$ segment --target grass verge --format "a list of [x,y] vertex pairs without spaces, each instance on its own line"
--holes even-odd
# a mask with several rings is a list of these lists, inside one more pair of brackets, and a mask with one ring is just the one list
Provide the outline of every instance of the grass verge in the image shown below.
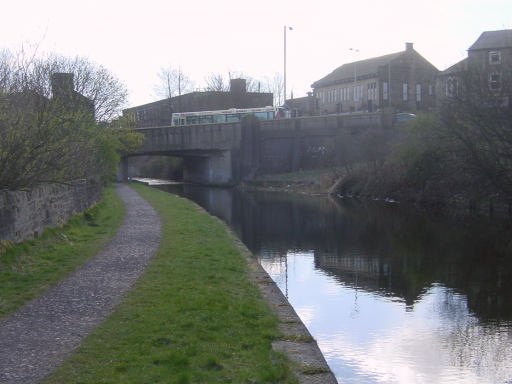
[[311,194],[327,194],[330,189],[343,173],[345,171],[341,168],[336,168],[325,168],[309,170],[302,170],[295,172],[280,174],[260,175],[251,180],[245,181],[241,187],[251,190],[276,191],[281,191]]
[[160,248],[143,276],[106,322],[93,332],[79,349],[46,383],[269,383],[295,383],[288,361],[271,349],[271,341],[278,337],[277,319],[264,302],[256,286],[249,280],[247,263],[237,246],[221,224],[189,201],[170,194],[141,185],[132,185],[143,198],[150,202],[160,214],[163,234]]
[[62,227],[45,230],[40,238],[14,245],[0,251],[0,318],[14,311],[74,270],[86,260],[97,254],[105,243],[114,236],[125,215],[125,209],[124,205],[115,192],[113,187],[104,188],[102,201],[94,207],[82,214],[77,215]]

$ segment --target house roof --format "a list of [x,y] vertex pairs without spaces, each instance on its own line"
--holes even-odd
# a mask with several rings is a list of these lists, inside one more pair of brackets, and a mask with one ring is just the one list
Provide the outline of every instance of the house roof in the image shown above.
[[459,73],[464,71],[467,70],[468,66],[468,59],[467,57],[462,60],[451,66],[445,70],[440,73],[440,75],[449,75]]
[[353,81],[356,68],[357,70],[357,77],[368,75],[372,75],[378,73],[378,68],[389,63],[389,62],[405,53],[407,51],[401,51],[403,52],[394,53],[382,56],[359,61],[345,64],[339,67],[323,78],[313,83],[311,88],[315,88],[343,82],[345,80]]
[[512,47],[512,29],[507,29],[509,30],[489,31],[483,32],[473,45],[469,49],[469,51],[474,50],[501,48]]

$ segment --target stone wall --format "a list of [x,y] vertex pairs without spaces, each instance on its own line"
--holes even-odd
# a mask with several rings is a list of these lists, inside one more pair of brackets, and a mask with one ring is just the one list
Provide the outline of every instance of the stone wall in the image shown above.
[[85,211],[101,199],[101,182],[93,179],[88,181],[83,180],[74,182],[68,185],[56,184],[48,184],[37,187],[29,191],[0,191],[0,241],[6,241],[19,242],[38,237],[45,228],[58,226],[63,224],[76,214]]

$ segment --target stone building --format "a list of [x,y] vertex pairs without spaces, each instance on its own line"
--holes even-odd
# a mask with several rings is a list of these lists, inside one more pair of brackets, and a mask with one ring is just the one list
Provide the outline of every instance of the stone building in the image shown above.
[[230,82],[230,91],[226,92],[222,91],[212,91],[194,92],[130,108],[123,110],[123,115],[131,114],[135,120],[137,128],[167,126],[171,124],[172,113],[181,112],[191,112],[200,111],[221,110],[233,108],[246,108],[270,106],[273,105],[273,94],[262,92],[246,92],[246,79],[232,79]]
[[[482,33],[478,39],[469,48],[467,57],[439,74],[436,85],[437,91],[437,99],[442,103],[443,99],[447,97],[453,97],[469,86],[477,86],[481,92],[484,89],[494,93],[503,91],[504,86],[510,91],[512,87],[512,29],[507,30],[487,31]],[[508,105],[510,95],[504,95],[507,99],[505,100]]]
[[54,103],[68,111],[90,116],[91,119],[94,119],[95,111],[95,106],[93,101],[85,96],[74,90],[74,73],[53,73],[51,76],[51,81],[52,99]]
[[74,118],[83,121],[93,121],[95,116],[95,106],[93,101],[74,90],[74,75],[71,73],[53,73],[50,78],[51,90],[51,99],[38,92],[33,90],[24,90],[20,92],[6,93],[0,96],[0,129],[5,129],[8,125],[15,126],[26,124],[48,114],[65,114],[72,113],[76,114]]
[[317,108],[317,100],[313,96],[313,92],[308,92],[307,96],[305,97],[287,99],[285,104],[287,109],[290,111],[290,117],[314,116]]
[[438,70],[415,50],[412,43],[406,43],[406,50],[382,56],[345,64],[336,69],[326,76],[312,84],[314,95],[317,100],[317,113],[324,114],[364,111],[372,112],[387,107],[391,107],[398,111],[414,112],[420,110],[429,110],[435,106],[435,81]]

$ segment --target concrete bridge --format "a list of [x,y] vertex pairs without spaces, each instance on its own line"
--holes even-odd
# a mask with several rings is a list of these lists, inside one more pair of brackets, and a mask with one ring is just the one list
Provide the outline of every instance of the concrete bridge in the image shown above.
[[[390,126],[388,115],[377,113],[367,114],[352,114],[334,115],[265,121],[261,121],[253,116],[248,116],[242,122],[174,127],[161,127],[137,129],[137,131],[145,135],[145,140],[141,148],[128,156],[175,156],[184,158],[184,181],[210,185],[236,185],[246,178],[256,174],[283,173],[316,167],[331,166],[339,163],[341,155],[339,148],[347,136],[363,130]],[[121,165],[121,176],[125,181],[127,177],[127,158],[123,158]]]

